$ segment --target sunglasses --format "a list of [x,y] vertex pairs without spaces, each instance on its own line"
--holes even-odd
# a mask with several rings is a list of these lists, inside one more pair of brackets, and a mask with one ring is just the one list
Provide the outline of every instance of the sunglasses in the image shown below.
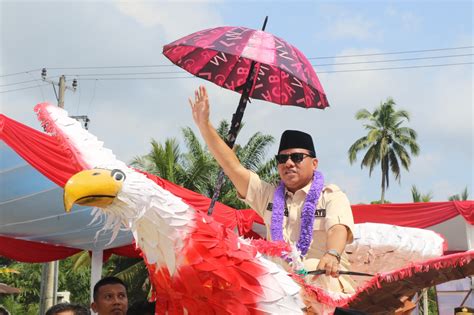
[[275,156],[276,161],[277,159],[278,164],[283,164],[287,162],[289,158],[295,163],[299,163],[302,162],[305,157],[309,157],[314,158],[314,155],[305,153],[292,153],[290,154],[279,154]]

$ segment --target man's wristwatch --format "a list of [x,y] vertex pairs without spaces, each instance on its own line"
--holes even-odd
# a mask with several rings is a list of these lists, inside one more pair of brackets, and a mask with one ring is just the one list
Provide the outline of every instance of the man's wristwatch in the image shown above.
[[341,258],[341,256],[337,250],[333,249],[330,249],[326,251],[325,254],[328,254],[337,258],[337,259],[340,264]]

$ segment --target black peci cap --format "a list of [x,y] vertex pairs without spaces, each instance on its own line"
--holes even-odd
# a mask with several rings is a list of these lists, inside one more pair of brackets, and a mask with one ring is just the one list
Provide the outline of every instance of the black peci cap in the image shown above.
[[310,151],[315,158],[316,156],[312,138],[309,134],[300,131],[294,130],[287,130],[282,133],[279,147],[278,152],[279,153],[284,150],[292,148],[297,148],[306,149]]

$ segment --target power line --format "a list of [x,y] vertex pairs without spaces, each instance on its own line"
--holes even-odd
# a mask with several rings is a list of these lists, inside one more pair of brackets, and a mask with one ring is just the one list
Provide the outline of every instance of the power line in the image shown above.
[[192,76],[178,77],[148,77],[128,78],[86,78],[81,79],[81,81],[88,80],[100,80],[104,81],[115,80],[155,80],[182,79],[198,78],[201,79],[200,77],[194,76],[190,75]]
[[[44,82],[45,81],[41,81],[37,79],[36,82],[36,84],[38,87],[42,96],[43,102],[45,101],[44,92],[42,88],[40,88],[40,83]],[[35,79],[34,75],[30,72],[26,74],[28,74],[28,75],[34,79]]]
[[0,77],[4,77],[17,75],[22,74],[28,74],[30,72],[39,71],[42,69],[40,68],[36,69],[34,69],[26,71],[25,71],[14,73],[2,75],[0,75]]
[[26,81],[18,82],[13,83],[0,85],[0,87],[15,85],[27,83],[34,82],[38,81],[36,80],[30,80]]
[[92,103],[95,97],[97,84],[97,80],[95,80],[93,94],[91,99],[88,105],[86,113],[90,113],[90,110],[89,112]]
[[3,93],[11,92],[16,91],[28,89],[41,87],[42,86],[46,86],[50,84],[41,84],[43,85],[38,85],[21,88],[15,89],[10,90],[0,91],[0,94]]
[[308,60],[321,59],[341,58],[356,57],[372,56],[385,55],[399,54],[416,53],[424,52],[441,51],[451,50],[466,49],[473,48],[474,46],[462,46],[460,47],[445,48],[431,49],[420,50],[400,51],[393,52],[379,53],[361,54],[345,55],[337,56],[333,56],[315,57],[307,58]]
[[161,67],[168,67],[175,66],[174,64],[164,65],[166,64],[162,64],[160,65],[136,65],[116,66],[95,66],[75,67],[59,67],[47,68],[50,70],[65,70],[70,69],[68,70],[87,69],[103,69],[124,68],[140,68]]
[[456,66],[461,65],[474,64],[474,62],[464,62],[466,63],[461,63],[441,64],[423,65],[415,66],[393,67],[380,68],[366,69],[360,69],[344,70],[324,71],[320,71],[317,73],[331,73],[352,72],[358,72],[375,71],[390,70],[401,69],[405,69],[426,68],[437,67]]
[[90,76],[96,76],[94,75],[101,76],[105,76],[124,75],[144,75],[163,74],[184,74],[188,73],[184,70],[180,71],[174,71],[154,72],[146,72],[126,73],[96,73],[76,74],[64,74],[67,76],[75,76],[79,77]]
[[[416,50],[402,51],[381,53],[361,54],[346,55],[338,56],[334,56],[316,57],[306,58],[309,60],[324,59],[337,58],[358,57],[373,56],[377,56],[398,54],[417,53],[424,52],[445,51],[452,50],[469,49],[474,48],[474,46],[459,46],[461,47],[441,48],[420,50]],[[142,68],[167,67],[174,67],[174,64],[161,64],[159,65],[142,65],[108,66],[96,66],[74,67],[53,67],[47,69],[54,70],[76,70],[83,69],[81,70],[92,69],[109,69]],[[41,68],[20,72],[2,75],[0,77],[4,77],[22,74],[41,70]],[[437,58],[435,57],[419,57],[428,59],[433,58]]]
[[453,55],[435,56],[425,57],[403,58],[399,59],[377,60],[370,61],[350,62],[333,63],[325,64],[312,64],[312,66],[324,66],[343,65],[364,64],[378,63],[395,62],[404,61],[423,60],[432,59],[449,58],[458,57],[473,56],[474,54],[459,54],[457,55]]
[[[388,70],[407,69],[426,68],[437,67],[458,66],[463,65],[474,64],[474,62],[465,62],[463,63],[437,64],[412,66],[393,67],[362,69],[335,70],[331,71],[318,71],[319,74],[324,73],[344,73],[357,72],[380,71]],[[100,80],[104,81],[121,80],[159,80],[182,79],[198,79],[199,77],[195,76],[191,76],[179,77],[175,76],[173,77],[148,77],[122,78],[118,77],[100,78],[85,78],[81,79],[82,81],[91,80]],[[3,91],[0,91],[0,94],[10,92],[38,87],[48,85],[46,84],[35,86]]]
[[[32,79],[34,80],[29,80],[25,81],[12,83],[0,85],[0,87],[15,85],[27,83],[41,81],[40,79]],[[51,78],[55,78],[59,76],[53,76],[55,77],[51,77]]]

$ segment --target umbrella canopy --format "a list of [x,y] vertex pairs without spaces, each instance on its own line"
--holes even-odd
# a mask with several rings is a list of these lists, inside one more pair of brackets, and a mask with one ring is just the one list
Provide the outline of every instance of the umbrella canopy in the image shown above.
[[0,294],[16,294],[21,292],[20,289],[15,288],[10,286],[3,283],[0,283]]
[[[163,54],[174,63],[192,74],[212,82],[220,86],[242,94],[236,111],[233,116],[230,129],[226,141],[227,145],[232,148],[235,142],[248,99],[255,98],[283,105],[294,105],[306,108],[318,108],[323,109],[329,105],[326,96],[313,68],[307,59],[299,50],[280,38],[268,33],[264,32],[268,17],[266,17],[261,31],[240,27],[219,27],[196,32],[164,46]],[[218,176],[214,194],[208,212],[210,216],[223,184],[224,174],[222,169]]]
[[312,66],[308,60],[299,50],[282,39],[264,31],[250,29],[243,27],[218,27],[197,32],[177,40],[163,47],[163,54],[174,63],[192,74],[212,82],[222,87],[242,93],[242,87],[245,83],[251,71],[251,65],[254,61],[256,74],[253,80],[253,87],[250,92],[249,97],[263,100],[283,105],[294,105],[309,108],[314,107],[323,109],[328,106],[326,95]]

